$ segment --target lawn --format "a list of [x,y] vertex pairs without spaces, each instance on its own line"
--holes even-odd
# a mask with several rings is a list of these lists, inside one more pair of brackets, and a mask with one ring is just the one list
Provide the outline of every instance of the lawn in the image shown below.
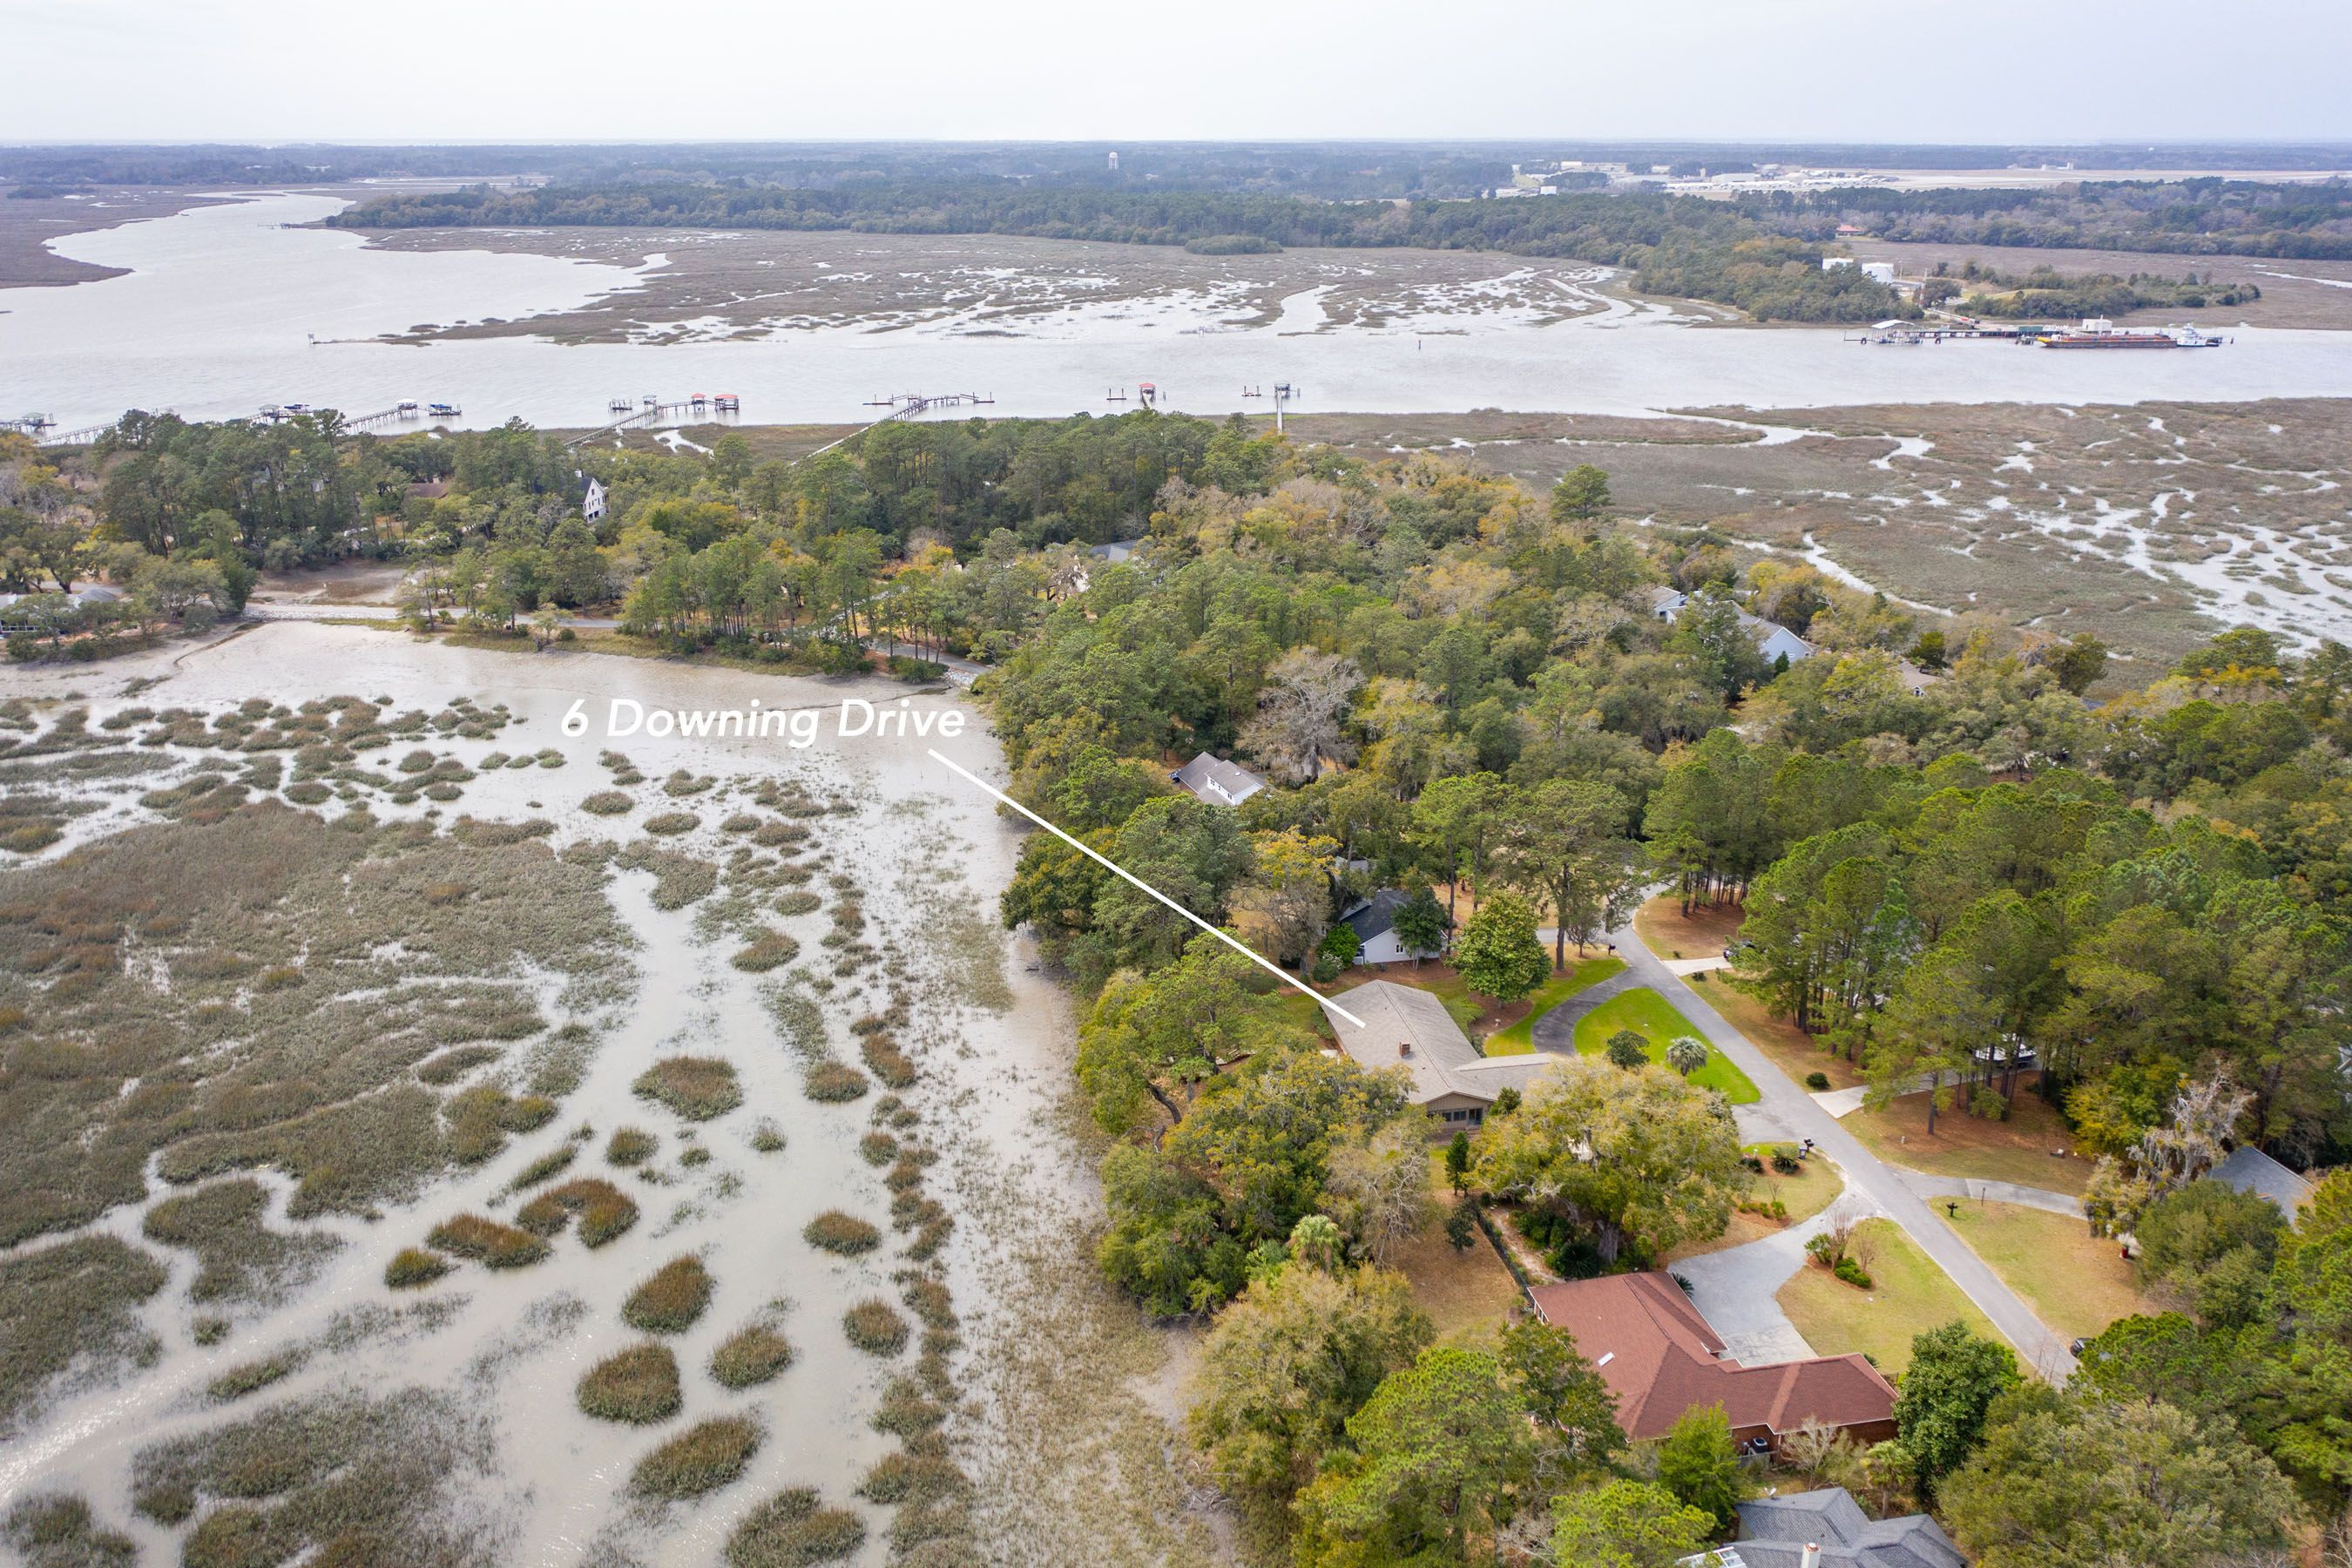
[[[1580,1054],[1592,1055],[1602,1052],[1613,1033],[1629,1028],[1644,1037],[1650,1060],[1663,1064],[1668,1042],[1684,1034],[1703,1038],[1702,1033],[1654,990],[1643,987],[1625,992],[1606,1001],[1578,1021],[1573,1040]],[[1755,1084],[1733,1063],[1712,1047],[1706,1064],[1690,1076],[1691,1083],[1722,1091],[1734,1104],[1756,1102],[1760,1097]]]
[[1531,1053],[1533,1049],[1531,1032],[1534,1021],[1570,996],[1624,970],[1624,961],[1612,957],[1600,957],[1580,962],[1567,971],[1554,975],[1528,997],[1529,1009],[1522,1018],[1492,1035],[1485,1043],[1484,1053],[1489,1057]]
[[2081,1197],[2095,1163],[2074,1151],[2072,1135],[2060,1115],[2022,1082],[2008,1119],[1997,1121],[1948,1110],[1937,1113],[1934,1136],[1926,1131],[1929,1095],[1924,1092],[1896,1099],[1883,1110],[1858,1110],[1840,1123],[1884,1161],[1921,1171],[1963,1178],[2005,1181]]
[[1763,1203],[1779,1196],[1788,1210],[1785,1221],[1734,1210],[1724,1234],[1713,1239],[1678,1247],[1663,1260],[1669,1265],[1679,1258],[1719,1251],[1765,1238],[1825,1210],[1845,1188],[1841,1173],[1825,1156],[1803,1162],[1797,1175],[1782,1175],[1769,1168],[1769,1144],[1757,1144],[1742,1152],[1765,1156],[1769,1167],[1763,1175],[1756,1177],[1750,1197]]
[[[1821,1042],[1730,983],[1729,971],[1717,970],[1686,977],[1724,1019],[1743,1035],[1796,1082],[1802,1084],[1811,1072],[1822,1072],[1835,1089],[1862,1083],[1859,1068],[1822,1050]],[[1667,896],[1652,900],[1637,911],[1634,922],[1637,934],[1654,954],[1665,959],[1715,955],[1734,941],[1746,914],[1739,903],[1696,906],[1687,918],[1682,914],[1677,899]]]
[[1441,1205],[1440,1217],[1397,1255],[1392,1263],[1406,1277],[1415,1303],[1428,1313],[1444,1342],[1490,1348],[1508,1322],[1511,1310],[1523,1305],[1526,1299],[1487,1237],[1481,1232],[1467,1249],[1456,1250],[1446,1237],[1441,1216],[1455,1201],[1444,1175],[1441,1150],[1433,1152],[1430,1166],[1433,1198]]
[[2122,1258],[2117,1242],[2091,1236],[2085,1221],[2022,1205],[1960,1200],[1949,1222],[1980,1258],[2032,1306],[2040,1318],[2062,1337],[2093,1337],[2120,1317],[2160,1312],[2164,1308],[2140,1293],[2137,1267]]
[[1817,1354],[1832,1355],[1860,1352],[1869,1356],[1888,1378],[1897,1378],[1908,1363],[1912,1341],[1918,1334],[1958,1318],[1979,1335],[1999,1341],[1998,1331],[1938,1267],[1889,1220],[1864,1219],[1855,1232],[1874,1285],[1867,1291],[1842,1281],[1810,1260],[1776,1293],[1776,1300]]

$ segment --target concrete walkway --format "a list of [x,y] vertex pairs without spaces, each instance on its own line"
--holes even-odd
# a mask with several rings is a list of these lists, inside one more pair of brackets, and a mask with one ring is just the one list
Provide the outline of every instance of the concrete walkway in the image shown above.
[[[1720,1016],[1699,993],[1666,970],[1629,926],[1609,937],[1628,968],[1615,980],[1655,989],[1698,1028],[1712,1047],[1730,1058],[1759,1088],[1761,1110],[1795,1138],[1811,1137],[1843,1171],[1850,1194],[1895,1223],[1937,1264],[2017,1349],[2023,1362],[2053,1384],[2063,1384],[2076,1364],[2067,1346],[1961,1239],[1902,1173],[1870,1152],[1759,1048]],[[1547,1015],[1534,1031],[1540,1045],[1552,1015]],[[1554,1012],[1567,1013],[1582,994]]]
[[1983,1200],[2020,1205],[2077,1218],[2087,1217],[2083,1202],[2071,1194],[2000,1181],[1933,1174],[1903,1167],[1890,1166],[1912,1191],[1929,1200],[1955,1199]]

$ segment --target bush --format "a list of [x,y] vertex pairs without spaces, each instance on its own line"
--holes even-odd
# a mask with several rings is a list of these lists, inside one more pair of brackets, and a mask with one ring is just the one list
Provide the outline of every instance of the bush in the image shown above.
[[1802,1164],[1796,1149],[1786,1145],[1776,1145],[1770,1152],[1769,1161],[1772,1170],[1781,1174],[1794,1175],[1801,1172]]
[[904,1317],[884,1300],[870,1298],[850,1308],[844,1317],[845,1331],[853,1346],[877,1355],[894,1356],[905,1349],[910,1330]]
[[844,1509],[820,1507],[820,1497],[813,1489],[796,1488],[782,1491],[748,1513],[730,1536],[724,1552],[729,1568],[801,1568],[846,1558],[858,1551],[865,1542],[866,1527],[858,1514]]
[[670,1261],[637,1287],[624,1302],[623,1318],[633,1326],[650,1332],[679,1332],[691,1326],[708,1307],[715,1281],[698,1258],[687,1254]]
[[812,1246],[845,1257],[862,1256],[879,1246],[881,1236],[879,1230],[869,1223],[839,1210],[832,1210],[816,1217],[804,1228],[803,1238]]
[[742,1098],[732,1064],[716,1058],[677,1057],[657,1061],[633,1082],[633,1091],[640,1097],[657,1100],[688,1121],[708,1121],[740,1106]]
[[428,1244],[446,1252],[483,1263],[488,1268],[498,1269],[523,1267],[541,1261],[550,1252],[545,1242],[525,1231],[471,1214],[462,1214],[436,1226],[428,1236]]
[[454,1266],[446,1258],[428,1249],[412,1247],[404,1248],[392,1258],[385,1269],[385,1284],[394,1289],[421,1287],[437,1280],[450,1272]]
[[808,1099],[824,1103],[844,1103],[861,1098],[868,1091],[870,1085],[864,1074],[845,1064],[827,1061],[809,1068],[804,1079],[804,1092]]
[[710,1358],[710,1375],[726,1389],[738,1390],[769,1381],[791,1364],[793,1353],[783,1335],[770,1327],[756,1325],[745,1328],[720,1343]]
[[659,1446],[639,1461],[632,1476],[631,1489],[640,1495],[672,1500],[696,1498],[736,1479],[760,1445],[761,1434],[757,1425],[747,1417],[729,1416],[703,1421]]
[[1872,1277],[1851,1257],[1838,1258],[1832,1270],[1836,1278],[1856,1287],[1866,1289],[1871,1288],[1874,1282]]
[[579,1407],[590,1416],[639,1425],[658,1422],[675,1415],[682,1405],[677,1358],[667,1346],[648,1342],[626,1349],[598,1363],[580,1380],[575,1393]]
[[608,1142],[606,1154],[607,1161],[614,1165],[626,1166],[639,1164],[651,1158],[657,1147],[657,1139],[651,1133],[635,1127],[625,1127],[615,1131]]
[[1808,1073],[1804,1080],[1805,1086],[1810,1091],[1822,1092],[1829,1090],[1831,1087],[1831,1081],[1826,1074],[1818,1070]]

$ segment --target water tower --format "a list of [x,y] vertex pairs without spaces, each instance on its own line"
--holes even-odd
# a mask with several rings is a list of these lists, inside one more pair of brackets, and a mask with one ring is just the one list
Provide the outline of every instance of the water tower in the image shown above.
[[1118,174],[1119,168],[1119,156],[1117,151],[1113,150],[1108,153],[1108,172],[1113,174]]

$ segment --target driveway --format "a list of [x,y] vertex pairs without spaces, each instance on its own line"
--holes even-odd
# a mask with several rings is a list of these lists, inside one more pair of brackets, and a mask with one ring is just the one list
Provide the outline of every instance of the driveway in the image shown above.
[[1806,1245],[1831,1224],[1833,1213],[1864,1217],[1868,1206],[1852,1195],[1843,1195],[1826,1211],[1797,1225],[1744,1245],[1683,1259],[1668,1266],[1669,1273],[1687,1286],[1692,1302],[1725,1343],[1727,1355],[1745,1365],[1761,1365],[1812,1358],[1816,1353],[1775,1300],[1778,1289],[1807,1262]]
[[[2054,1384],[2063,1384],[2076,1365],[2067,1345],[1963,1242],[1903,1173],[1877,1158],[1771,1060],[1717,1013],[1706,999],[1654,956],[1630,926],[1610,935],[1627,969],[1610,984],[1655,988],[1755,1082],[1760,1093],[1759,1111],[1797,1138],[1811,1137],[1844,1172],[1848,1192],[1871,1210],[1892,1220],[1925,1251],[2016,1348],[2022,1361]],[[1552,1015],[1547,1015],[1534,1031],[1540,1045]],[[1581,994],[1554,1012],[1566,1014]]]

